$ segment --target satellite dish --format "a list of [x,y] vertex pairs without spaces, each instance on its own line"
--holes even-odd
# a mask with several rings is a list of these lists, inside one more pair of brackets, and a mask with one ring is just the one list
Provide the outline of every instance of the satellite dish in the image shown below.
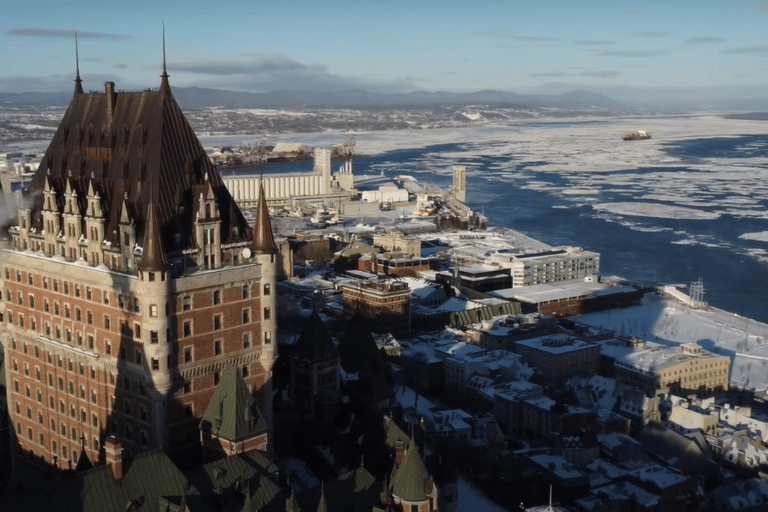
[[250,258],[252,253],[250,252],[252,251],[248,248],[244,248],[241,253],[243,258]]

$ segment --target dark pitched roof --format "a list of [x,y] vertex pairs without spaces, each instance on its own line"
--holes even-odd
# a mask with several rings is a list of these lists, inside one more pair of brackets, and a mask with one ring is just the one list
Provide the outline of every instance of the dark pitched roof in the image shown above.
[[278,474],[278,468],[262,454],[256,451],[251,451],[215,461],[195,469],[187,475],[196,488],[202,489],[203,495],[209,502],[219,504],[225,510],[239,511],[243,510],[285,512],[285,496],[275,481]]
[[162,451],[154,451],[136,456],[128,468],[123,479],[119,482],[114,480],[110,467],[103,465],[79,474],[72,478],[59,481],[47,486],[37,486],[23,494],[14,496],[4,496],[4,504],[11,510],[22,510],[30,512],[57,510],[92,512],[124,512],[130,504],[131,510],[139,512],[156,512],[161,499],[171,503],[180,504],[184,494],[191,510],[204,512],[212,510],[197,490]]
[[200,425],[201,430],[206,433],[232,441],[239,441],[259,435],[267,431],[267,426],[251,394],[248,390],[236,366],[231,365],[225,368]]
[[159,230],[155,218],[153,204],[149,203],[147,211],[147,225],[145,231],[142,256],[138,266],[138,270],[143,271],[162,271],[168,269],[168,262],[161,241]]
[[302,504],[302,510],[319,511],[323,510],[357,512],[370,512],[374,506],[380,505],[383,487],[365,467],[361,466],[341,475],[333,480],[326,482],[321,486],[311,489],[299,496],[299,500]]
[[330,335],[324,325],[316,309],[314,310],[305,324],[293,351],[293,355],[302,359],[309,361],[316,361],[328,358],[338,357],[338,352],[334,343]]
[[[100,198],[106,221],[106,238],[114,245],[120,245],[118,226],[124,207],[137,228],[138,240],[143,240],[151,202],[166,255],[194,246],[192,225],[196,199],[209,183],[215,195],[222,223],[222,243],[248,238],[251,230],[172,95],[166,73],[159,91],[116,92],[111,81],[103,93],[79,93],[79,85],[30,185],[33,225],[42,230],[42,193],[47,183],[56,190],[59,210],[63,209],[64,201],[63,192],[69,185],[76,194],[80,211],[85,213],[87,192],[90,184]],[[180,244],[175,241],[175,234],[181,235]]]

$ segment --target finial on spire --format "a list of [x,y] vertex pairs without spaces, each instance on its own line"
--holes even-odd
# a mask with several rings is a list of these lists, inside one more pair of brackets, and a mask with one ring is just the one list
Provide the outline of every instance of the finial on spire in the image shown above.
[[75,95],[83,93],[82,85],[82,81],[80,77],[79,68],[79,52],[78,45],[77,32],[75,32],[76,56],[76,74],[75,83],[76,81]]
[[165,38],[164,21],[162,25],[163,45],[163,77],[167,77],[166,58]]

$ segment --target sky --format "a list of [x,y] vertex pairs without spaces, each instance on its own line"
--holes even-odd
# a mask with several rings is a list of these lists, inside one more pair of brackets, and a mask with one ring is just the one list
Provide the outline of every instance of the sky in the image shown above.
[[764,96],[768,78],[768,1],[652,0],[621,1],[499,0],[334,0],[323,2],[304,0],[0,0],[0,92],[65,91],[72,89],[75,70],[75,31],[78,35],[80,71],[86,89],[100,90],[106,80],[115,81],[118,89],[130,90],[158,86],[163,60],[163,22],[165,26],[167,68],[173,86],[195,86],[257,92],[286,89],[328,91],[359,89],[380,93],[410,92],[415,90],[467,92],[487,89],[547,94],[583,89],[616,97],[642,90],[667,94],[747,97]]

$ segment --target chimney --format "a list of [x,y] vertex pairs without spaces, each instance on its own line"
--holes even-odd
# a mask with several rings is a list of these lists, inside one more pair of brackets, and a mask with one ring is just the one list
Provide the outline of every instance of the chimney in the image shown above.
[[115,99],[115,83],[110,81],[105,82],[105,92],[107,105],[107,109],[108,123],[111,123],[113,118]]
[[104,446],[106,458],[105,457],[106,463],[111,469],[113,476],[116,481],[121,481],[123,478],[123,451],[122,444],[113,436],[109,436],[105,441]]

